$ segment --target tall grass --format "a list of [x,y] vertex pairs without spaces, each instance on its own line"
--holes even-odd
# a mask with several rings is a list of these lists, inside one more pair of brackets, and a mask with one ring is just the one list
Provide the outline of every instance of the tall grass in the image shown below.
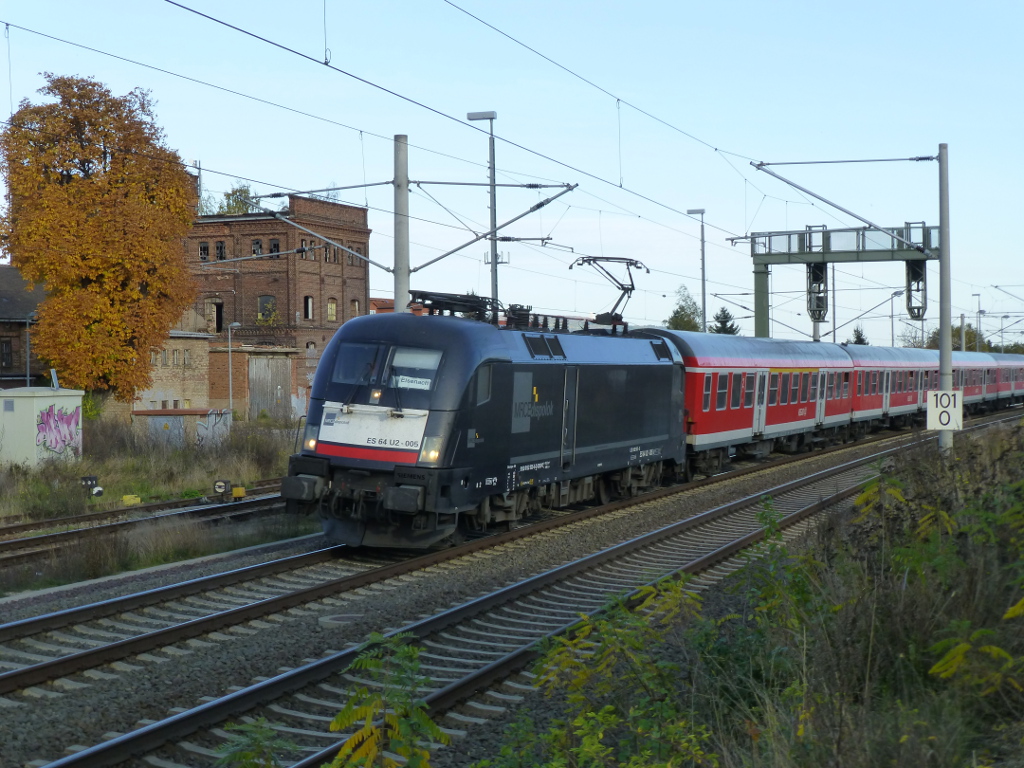
[[[176,449],[155,441],[120,421],[87,421],[83,430],[83,456],[79,462],[52,461],[30,470],[20,466],[0,466],[0,520],[20,518],[36,520],[71,516],[88,510],[120,506],[123,495],[138,495],[144,501],[197,497],[213,493],[213,481],[221,479],[244,485],[285,474],[294,436],[291,430],[260,422],[234,423],[230,436],[219,444],[192,448]],[[80,477],[95,475],[105,492],[101,499],[93,499],[81,488]]]

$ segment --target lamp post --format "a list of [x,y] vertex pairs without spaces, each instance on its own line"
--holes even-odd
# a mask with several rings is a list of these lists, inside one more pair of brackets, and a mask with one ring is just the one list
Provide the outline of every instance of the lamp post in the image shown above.
[[491,297],[496,303],[498,299],[498,270],[497,238],[496,231],[497,227],[496,206],[495,149],[493,123],[497,116],[495,111],[486,112],[471,112],[466,115],[469,121],[488,120],[490,128],[489,143],[489,172],[490,194],[490,227],[491,233],[490,237],[491,247]]
[[37,315],[37,311],[33,309],[26,317],[26,351],[25,355],[26,377],[26,387],[31,386],[31,375],[30,371],[31,357],[30,324]]
[[980,305],[980,293],[972,293],[972,296],[978,299],[977,321],[976,328],[976,351],[980,351],[981,328],[980,328],[982,311]]
[[229,411],[233,414],[233,376],[232,353],[232,332],[234,328],[241,327],[241,323],[236,321],[228,324],[228,357],[229,401]]
[[687,209],[687,215],[700,215],[701,219],[701,292],[702,332],[707,332],[706,311],[706,286],[705,263],[705,236],[704,219],[705,209]]
[[900,291],[893,292],[890,297],[890,309],[891,331],[891,346],[895,347],[894,317],[894,298],[904,295],[904,290],[898,290]]
[[1010,317],[1008,314],[1004,314],[1001,318],[1000,337],[1000,352],[1005,354],[1005,342],[1004,337],[1005,323],[1005,319],[1008,319]]

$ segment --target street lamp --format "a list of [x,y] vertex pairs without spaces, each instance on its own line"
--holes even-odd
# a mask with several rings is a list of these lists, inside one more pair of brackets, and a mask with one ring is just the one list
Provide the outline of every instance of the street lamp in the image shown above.
[[26,376],[26,387],[31,386],[31,376],[30,372],[31,354],[30,329],[30,324],[37,316],[37,311],[33,309],[26,317],[26,352],[25,356]]
[[980,306],[980,293],[972,293],[972,297],[977,297],[978,303],[976,333],[976,351],[980,351],[981,329],[981,317],[983,312]]
[[236,321],[228,324],[228,346],[229,402],[229,411],[233,414],[233,376],[232,353],[232,332],[234,328],[241,327],[241,323]]
[[895,347],[894,318],[894,304],[893,302],[894,298],[904,295],[904,289],[891,293],[890,302],[891,337],[891,346]]
[[1005,353],[1004,333],[1005,325],[1004,321],[1011,316],[1005,313],[1001,318],[1000,337],[1000,352]]
[[497,116],[495,110],[485,112],[471,112],[467,114],[467,119],[471,121],[488,120],[490,128],[489,148],[490,200],[491,284],[491,297],[496,303],[498,299],[498,270],[497,238],[496,231],[497,227],[496,206],[495,150],[493,123]]
[[707,333],[706,310],[706,286],[705,263],[705,238],[704,219],[705,209],[687,209],[687,215],[700,215],[701,219],[701,293],[702,331]]

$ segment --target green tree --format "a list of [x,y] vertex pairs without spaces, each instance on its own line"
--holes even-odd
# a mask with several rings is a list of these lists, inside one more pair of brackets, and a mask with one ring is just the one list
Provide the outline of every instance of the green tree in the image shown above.
[[163,132],[155,121],[150,94],[138,89],[119,97],[93,79],[44,74],[48,84],[39,92],[52,100],[41,105],[23,101],[0,136],[0,160],[8,184],[7,210],[0,223],[0,237],[13,264],[29,282],[44,284],[47,296],[39,310],[39,322],[33,329],[32,349],[57,369],[64,385],[87,390],[113,390],[118,400],[129,401],[150,383],[150,349],[162,346],[170,329],[194,299],[195,288],[186,266],[183,242],[196,211],[196,185],[176,152],[166,146]]
[[701,322],[701,308],[692,297],[685,286],[680,286],[677,292],[677,304],[671,316],[664,321],[667,328],[672,330],[699,331],[703,330]]
[[253,200],[255,194],[248,184],[236,179],[231,189],[223,194],[223,199],[218,205],[215,213],[219,215],[232,215],[256,212],[260,209],[246,201]]
[[864,333],[862,326],[858,324],[859,325],[854,326],[853,331],[852,339],[848,339],[846,343],[848,344],[861,345],[869,345],[869,341]]
[[733,321],[734,317],[726,307],[722,307],[714,316],[715,323],[708,328],[710,333],[730,335],[738,335],[740,331],[739,326]]

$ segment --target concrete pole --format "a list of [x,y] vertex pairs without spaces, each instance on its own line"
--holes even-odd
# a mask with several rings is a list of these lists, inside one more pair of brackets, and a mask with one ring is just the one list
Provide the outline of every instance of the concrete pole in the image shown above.
[[961,312],[960,317],[960,345],[959,347],[960,351],[966,351],[966,341],[965,318],[965,314]]
[[891,347],[895,347],[894,319],[894,302],[895,294],[890,296],[890,310],[891,332]]
[[31,384],[30,364],[31,360],[31,347],[30,334],[31,312],[26,318],[26,342],[25,351],[26,381],[25,387],[29,387]]
[[494,118],[490,118],[489,153],[490,213],[490,229],[492,233],[490,237],[491,245],[491,298],[498,302],[498,265],[497,234],[496,191],[495,143],[493,128]]
[[706,317],[706,280],[705,247],[705,236],[704,213],[702,210],[701,215],[701,278],[702,300],[701,306],[702,310],[702,331],[706,333],[708,329]]
[[769,299],[769,269],[767,264],[754,264],[754,298],[755,320],[755,337],[762,338],[770,338]]
[[832,265],[832,326],[832,343],[837,344],[837,308],[835,268],[834,262]]
[[[940,351],[940,390],[946,392],[953,391],[951,308],[951,254],[949,208],[948,159],[948,145],[942,142],[939,146],[938,160],[939,168],[939,201],[940,257],[939,261],[940,281],[939,341]],[[939,448],[944,453],[949,453],[953,446],[953,436],[950,430],[939,430]]]
[[820,342],[820,325],[819,321],[814,320],[812,323],[812,340],[815,342]]
[[395,135],[394,140],[394,272],[394,309],[395,313],[411,311],[408,309],[410,284],[409,250],[409,188],[408,165],[408,135]]
[[228,324],[228,367],[229,389],[229,411],[232,415],[233,420],[233,376],[232,353],[232,336],[233,324]]

